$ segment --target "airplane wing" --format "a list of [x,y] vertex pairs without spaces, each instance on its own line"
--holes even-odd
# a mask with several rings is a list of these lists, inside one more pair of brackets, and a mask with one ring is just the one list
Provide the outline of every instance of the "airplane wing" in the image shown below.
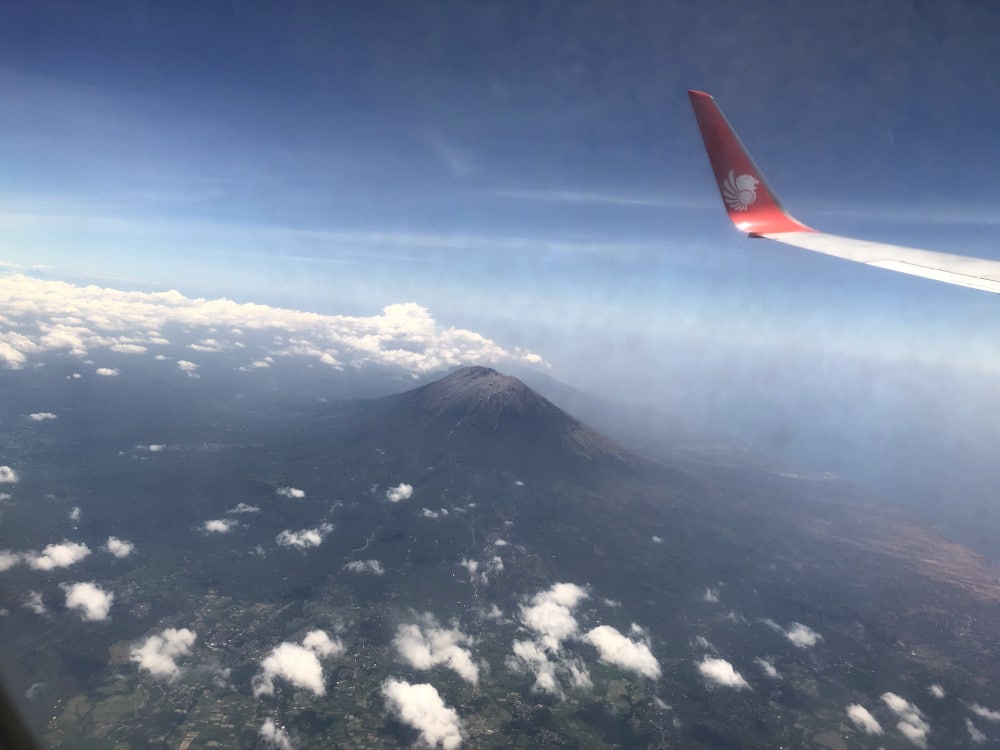
[[1000,261],[944,253],[861,240],[818,232],[796,220],[786,212],[713,98],[708,93],[688,91],[693,109],[726,211],[737,228],[752,237],[762,237],[809,250],[885,269],[952,284],[1000,294]]

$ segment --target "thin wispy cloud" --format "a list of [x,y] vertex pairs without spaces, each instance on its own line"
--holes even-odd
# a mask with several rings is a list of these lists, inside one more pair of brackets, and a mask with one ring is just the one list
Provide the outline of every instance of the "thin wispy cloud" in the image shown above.
[[278,750],[293,750],[294,746],[290,736],[284,728],[277,726],[273,719],[269,718],[264,721],[258,732],[258,733],[268,747]]
[[371,560],[357,560],[349,562],[343,567],[350,572],[372,574],[379,576],[384,575],[385,570],[382,564],[377,560],[369,559]]
[[502,189],[494,192],[498,197],[516,200],[550,203],[635,207],[647,207],[651,208],[717,210],[715,203],[709,200],[662,196],[575,190],[569,189]]
[[333,528],[331,524],[325,523],[315,528],[309,529],[302,529],[297,531],[285,530],[279,533],[276,538],[276,541],[279,546],[284,546],[302,549],[319,546],[328,534],[332,532]]

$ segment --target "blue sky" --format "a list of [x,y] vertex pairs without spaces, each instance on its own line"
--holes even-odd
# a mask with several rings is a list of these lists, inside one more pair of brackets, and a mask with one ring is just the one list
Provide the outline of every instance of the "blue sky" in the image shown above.
[[646,394],[659,387],[658,372],[683,358],[763,356],[764,351],[954,362],[993,369],[998,316],[992,297],[747,241],[730,228],[721,208],[684,92],[691,87],[713,92],[787,206],[801,219],[827,231],[998,258],[996,169],[1000,162],[1000,62],[993,48],[1000,21],[987,3],[806,3],[776,1],[759,3],[365,3],[13,3],[0,27],[0,160],[0,260],[49,267],[45,273],[126,288],[160,288],[329,312],[372,314],[388,304],[416,300],[440,320],[541,352],[568,381],[613,389],[626,367]]

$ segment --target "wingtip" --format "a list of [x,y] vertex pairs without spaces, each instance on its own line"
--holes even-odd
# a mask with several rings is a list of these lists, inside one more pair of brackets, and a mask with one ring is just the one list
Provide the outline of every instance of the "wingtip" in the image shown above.
[[704,99],[713,100],[714,98],[709,94],[705,92],[697,90],[688,90],[689,97],[693,99]]

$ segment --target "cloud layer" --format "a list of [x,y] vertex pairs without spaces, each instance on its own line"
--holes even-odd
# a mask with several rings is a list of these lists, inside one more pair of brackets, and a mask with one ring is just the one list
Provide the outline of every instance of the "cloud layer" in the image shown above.
[[[84,359],[93,350],[107,349],[139,356],[170,343],[159,332],[169,325],[196,330],[193,350],[206,354],[236,348],[240,334],[230,334],[233,338],[205,338],[208,328],[283,334],[285,341],[268,353],[274,357],[300,355],[337,369],[375,364],[413,372],[431,372],[471,362],[517,361],[534,365],[542,361],[537,355],[519,349],[509,350],[473,331],[440,327],[426,308],[412,302],[385,306],[380,315],[365,317],[324,315],[255,304],[242,304],[226,299],[192,299],[174,291],[158,293],[130,292],[37,279],[22,275],[0,276],[0,299],[4,299],[4,332],[0,333],[0,366],[16,369],[25,367],[31,357],[59,350]],[[116,376],[117,370],[101,366],[96,373]]]

